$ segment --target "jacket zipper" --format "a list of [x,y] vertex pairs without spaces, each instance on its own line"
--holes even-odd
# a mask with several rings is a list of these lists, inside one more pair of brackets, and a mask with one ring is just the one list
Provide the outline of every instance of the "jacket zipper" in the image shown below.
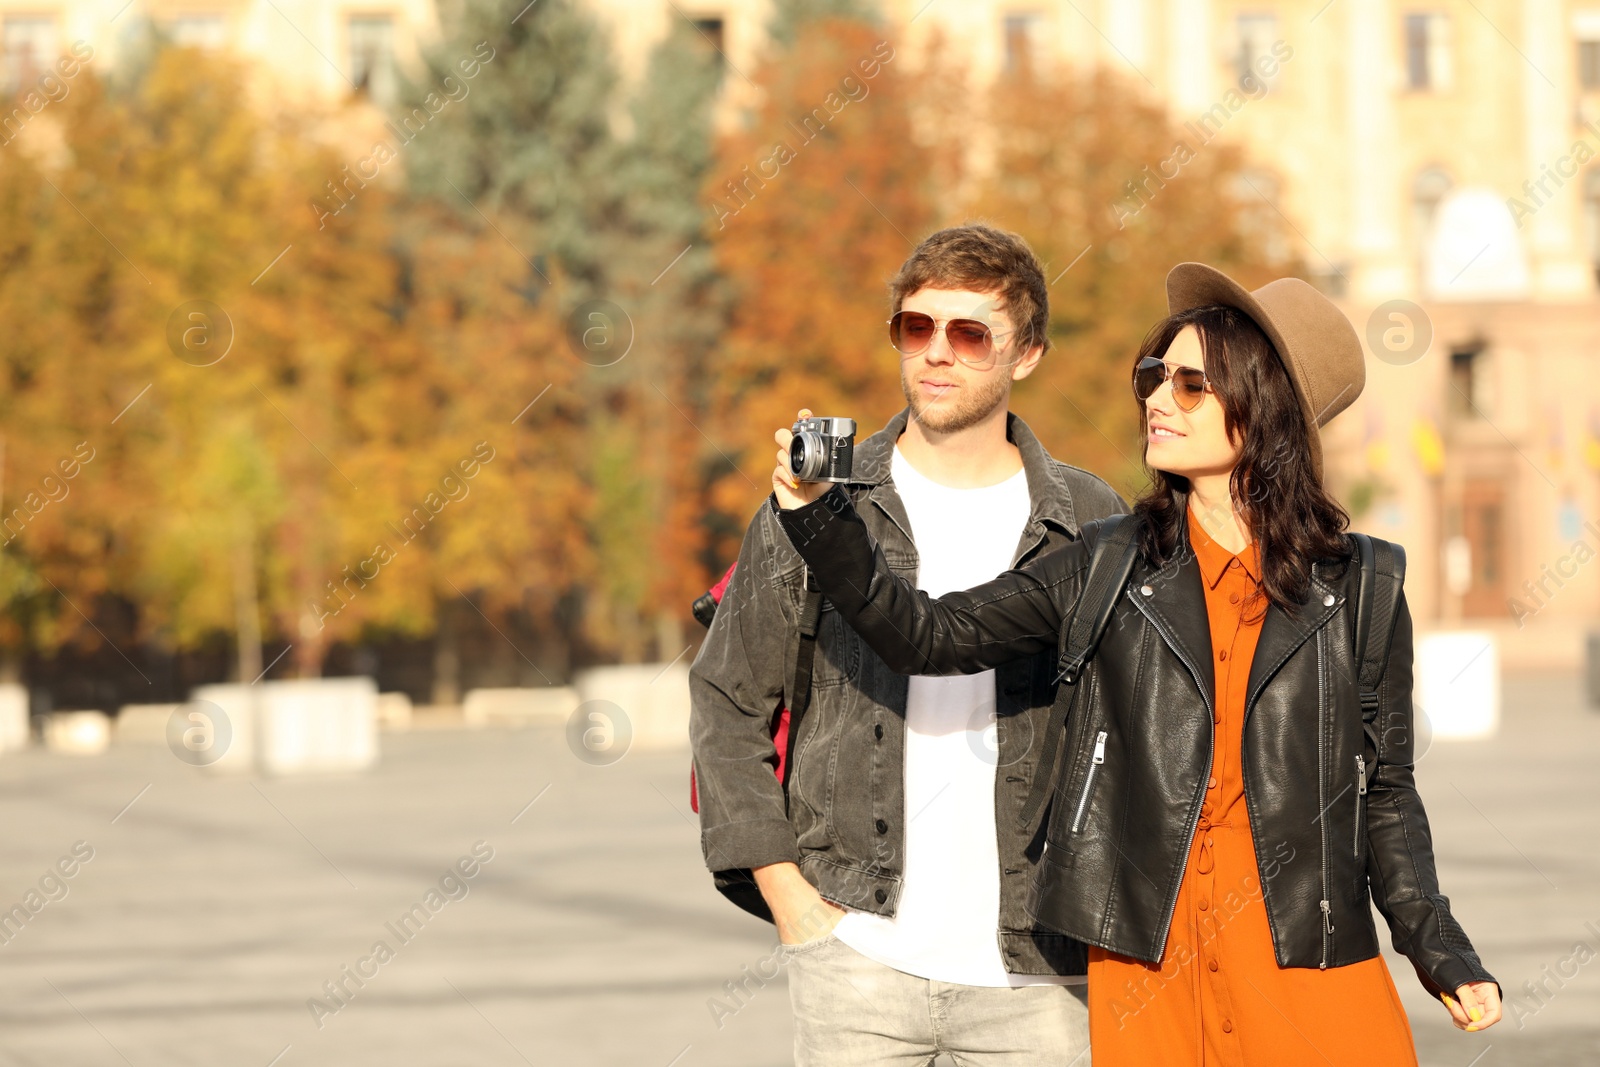
[[1332,936],[1334,929],[1331,919],[1331,905],[1328,892],[1329,864],[1327,825],[1326,778],[1324,771],[1324,735],[1326,731],[1326,712],[1324,675],[1325,631],[1319,628],[1317,635],[1318,671],[1318,780],[1319,808],[1325,814],[1318,819],[1321,847],[1322,898],[1319,903],[1323,921],[1321,970],[1327,968]]
[[1356,758],[1357,778],[1357,789],[1355,831],[1353,854],[1359,858],[1362,831],[1361,820],[1362,803],[1361,798],[1367,794],[1367,772],[1364,754],[1357,754]]
[[1073,833],[1079,832],[1094,779],[1097,766],[1104,764],[1107,732],[1103,730],[1098,732],[1092,757],[1071,829]]
[[[1190,659],[1180,650],[1180,646],[1168,629],[1145,608],[1138,597],[1133,597],[1133,601],[1189,670],[1201,694],[1207,710],[1208,746],[1207,766],[1200,779],[1201,789],[1209,778],[1214,764],[1215,743],[1214,708],[1198,669]],[[1158,952],[1164,953],[1177,902],[1177,893],[1174,892],[1168,905],[1165,918],[1158,940]],[[1186,859],[1192,847],[1202,804],[1191,802],[1192,811],[1187,830],[1183,855]]]

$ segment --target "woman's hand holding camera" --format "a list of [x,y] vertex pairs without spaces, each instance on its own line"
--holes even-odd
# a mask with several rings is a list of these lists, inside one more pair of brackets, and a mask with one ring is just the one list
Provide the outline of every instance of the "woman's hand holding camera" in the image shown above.
[[[776,453],[777,463],[772,476],[772,485],[779,509],[791,510],[813,502],[827,491],[831,483],[826,481],[804,482],[797,480],[791,471],[789,461],[792,430],[786,427],[777,430],[774,436],[776,443],[780,446]],[[801,408],[797,419],[809,418],[812,414],[810,409]]]

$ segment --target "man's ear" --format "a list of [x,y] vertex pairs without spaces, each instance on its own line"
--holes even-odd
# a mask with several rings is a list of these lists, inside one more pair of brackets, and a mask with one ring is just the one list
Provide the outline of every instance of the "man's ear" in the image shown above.
[[1012,365],[1011,370],[1012,381],[1021,380],[1034,372],[1042,357],[1044,349],[1043,344],[1035,344],[1028,348],[1022,358]]

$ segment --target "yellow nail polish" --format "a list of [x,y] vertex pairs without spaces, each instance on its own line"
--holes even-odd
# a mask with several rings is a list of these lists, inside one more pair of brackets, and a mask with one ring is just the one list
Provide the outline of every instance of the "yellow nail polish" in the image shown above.
[[1482,1017],[1482,1009],[1474,1007],[1470,1011],[1470,1017],[1473,1022],[1478,1022]]

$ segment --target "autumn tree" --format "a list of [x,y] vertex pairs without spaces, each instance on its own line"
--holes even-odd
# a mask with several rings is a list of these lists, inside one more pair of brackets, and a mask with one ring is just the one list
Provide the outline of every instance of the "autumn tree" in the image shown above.
[[820,414],[849,414],[858,420],[860,438],[874,432],[905,403],[898,377],[898,358],[886,339],[887,283],[934,221],[924,150],[912,140],[908,82],[893,44],[867,22],[826,18],[801,24],[790,48],[776,47],[753,75],[763,98],[745,127],[722,138],[706,192],[719,268],[737,288],[729,328],[710,365],[714,437],[728,457],[712,486],[712,503],[730,532],[717,549],[722,559],[732,558],[747,518],[769,490],[773,427],[790,424],[801,401]]
[[[722,327],[714,271],[696,198],[709,162],[710,109],[719,77],[718,60],[686,24],[659,45],[630,102],[625,129],[613,130],[610,110],[620,91],[605,38],[587,14],[560,0],[525,11],[508,32],[501,4],[466,4],[428,60],[430,76],[443,77],[453,56],[484,35],[497,50],[456,120],[413,148],[407,158],[413,197],[457,214],[459,229],[500,233],[507,247],[533,250],[525,284],[502,283],[527,297],[522,313],[545,322],[540,351],[512,350],[485,337],[484,376],[506,377],[486,364],[498,359],[538,366],[551,389],[517,433],[526,457],[517,476],[524,501],[510,511],[528,523],[526,551],[542,557],[559,545],[558,565],[548,575],[535,568],[500,575],[472,593],[482,607],[549,619],[563,599],[581,602],[586,636],[628,661],[643,658],[654,634],[658,654],[675,655],[675,624],[705,580],[697,561],[702,512],[697,367]],[[418,300],[435,299],[433,285],[455,294],[457,330],[503,315],[432,267],[452,259],[418,253]],[[483,573],[462,558],[457,574]],[[431,242],[450,241],[449,232],[433,228]]]
[[[82,95],[68,121],[73,167],[62,177],[117,228],[106,235],[129,261],[118,274],[113,331],[85,352],[87,387],[116,392],[98,401],[113,414],[145,383],[149,394],[119,419],[112,455],[127,517],[117,523],[119,585],[139,604],[145,633],[159,642],[193,646],[210,630],[233,631],[238,639],[237,675],[246,681],[260,672],[259,636],[265,631],[291,642],[296,673],[316,675],[333,636],[320,609],[340,586],[349,530],[396,506],[396,485],[383,479],[384,425],[406,425],[407,407],[382,396],[381,382],[404,382],[412,357],[390,309],[396,284],[383,187],[346,180],[341,153],[308,146],[295,119],[252,114],[238,66],[188,49],[164,49],[111,95]],[[333,183],[356,203],[332,220],[311,208]]]
[[[961,208],[1027,237],[1048,268],[1053,348],[1030,379],[1014,390],[1012,406],[1061,458],[1103,474],[1127,497],[1144,484],[1139,462],[1138,411],[1129,386],[1133,358],[1146,332],[1167,312],[1163,279],[1172,266],[1190,259],[1209,263],[1253,287],[1300,269],[1287,236],[1288,224],[1249,181],[1243,152],[1225,136],[1203,140],[1123,75],[1106,69],[1064,68],[1001,79],[977,98],[983,126],[996,132],[990,159],[967,157],[978,171],[966,179],[974,192]],[[925,73],[946,86],[960,83],[954,64]]]
[[683,651],[681,625],[691,601],[711,583],[701,559],[706,533],[705,474],[718,458],[703,437],[708,396],[706,368],[724,327],[727,304],[698,197],[712,164],[712,112],[724,61],[681,19],[656,48],[629,102],[630,134],[620,145],[614,179],[620,208],[609,236],[617,250],[609,258],[616,303],[625,310],[634,348],[623,360],[591,369],[586,386],[594,407],[595,542],[602,562],[598,591],[608,608],[607,628],[628,660],[641,658],[649,635],[646,620],[653,619],[657,657],[668,660]]

